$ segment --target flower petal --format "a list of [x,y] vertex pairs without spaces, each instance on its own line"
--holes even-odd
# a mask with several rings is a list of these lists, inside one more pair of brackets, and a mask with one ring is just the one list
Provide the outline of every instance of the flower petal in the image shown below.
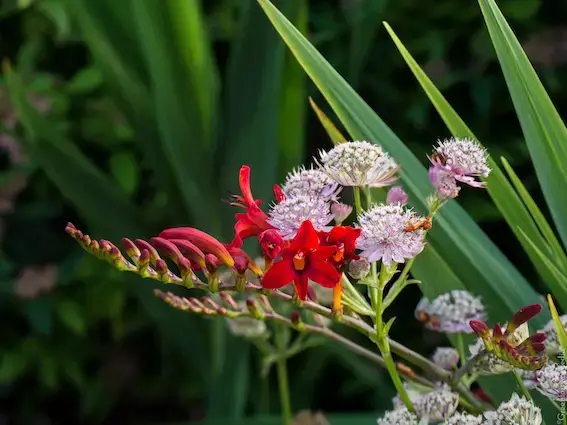
[[309,267],[305,270],[305,274],[308,278],[322,286],[328,288],[333,288],[337,283],[340,279],[340,275],[332,264],[328,262],[319,260],[311,259],[313,260],[309,263]]
[[292,241],[290,247],[292,250],[296,251],[300,249],[307,250],[317,249],[319,245],[319,239],[311,221],[305,220],[301,225],[296,235]]
[[210,235],[197,229],[189,227],[182,227],[180,228],[172,228],[162,231],[158,236],[165,239],[182,239],[190,241],[205,253],[209,253],[213,254],[229,267],[234,267],[234,260],[222,243]]
[[288,284],[293,281],[296,275],[292,265],[291,261],[286,260],[282,260],[273,264],[268,271],[264,276],[261,281],[263,287],[267,289],[278,289]]
[[305,300],[307,296],[308,288],[308,278],[306,274],[302,273],[303,274],[296,274],[295,280],[294,281],[294,285],[298,296],[301,301]]

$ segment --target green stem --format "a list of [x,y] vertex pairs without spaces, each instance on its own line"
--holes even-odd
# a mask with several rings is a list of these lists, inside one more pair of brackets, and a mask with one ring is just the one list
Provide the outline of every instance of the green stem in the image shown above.
[[355,205],[355,209],[357,216],[361,214],[362,212],[362,208],[360,192],[360,188],[355,186],[353,189]]
[[376,343],[381,353],[388,371],[391,379],[401,399],[405,405],[410,411],[414,411],[413,405],[404,387],[391,353],[389,341],[387,336],[384,332],[384,328],[382,314],[382,305],[384,292],[386,272],[385,266],[382,264],[380,273],[378,279],[376,279],[376,265],[374,262],[373,267],[373,283],[377,284],[378,288],[369,288],[375,290],[375,299],[372,299],[376,313]]
[[290,398],[290,394],[287,368],[285,352],[286,352],[285,341],[283,340],[284,334],[279,326],[277,328],[275,337],[278,350],[278,358],[276,362],[276,366],[278,379],[278,384],[281,407],[283,423],[283,425],[292,425],[292,412]]
[[515,368],[514,370],[513,368],[513,373],[523,394],[528,400],[532,400],[531,394],[530,394],[525,385],[521,377]]
[[466,357],[464,341],[463,335],[460,331],[456,336],[457,340],[457,345],[460,358],[461,362],[461,366],[465,364],[467,360]]

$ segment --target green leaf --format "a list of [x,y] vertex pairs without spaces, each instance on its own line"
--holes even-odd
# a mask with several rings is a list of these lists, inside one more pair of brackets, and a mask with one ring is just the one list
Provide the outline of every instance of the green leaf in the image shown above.
[[497,6],[494,0],[479,0],[480,7],[501,66],[516,111],[520,122],[539,182],[563,243],[567,245],[567,193],[564,189],[567,182],[567,165],[564,160],[567,155],[567,129],[545,90],[516,37]]
[[112,174],[117,182],[127,194],[133,194],[138,186],[140,170],[139,169],[136,161],[132,153],[126,151],[124,152],[114,152],[109,159],[109,167]]
[[133,129],[137,146],[141,151],[145,165],[153,171],[155,183],[167,193],[168,208],[165,212],[169,221],[187,219],[183,204],[179,197],[176,180],[162,144],[156,122],[154,100],[151,95],[149,77],[139,43],[134,42],[137,24],[134,19],[130,1],[116,2],[109,0],[102,0],[95,2],[83,0],[64,3],[69,9],[94,60],[96,68],[102,73],[104,82],[117,106]]
[[36,299],[25,302],[24,311],[30,324],[30,327],[36,332],[47,336],[51,334],[53,325],[52,316],[52,312],[53,308],[51,300],[45,297]]
[[[512,185],[496,162],[492,158],[488,158],[492,171],[487,183],[487,189],[497,207],[501,212],[510,227],[522,244],[530,259],[543,277],[550,277],[549,272],[532,248],[519,233],[520,230],[529,236],[530,243],[536,245],[540,251],[549,252],[550,244],[555,252],[555,257],[559,258],[566,257],[558,241],[530,195],[505,161],[504,165],[512,182]],[[454,136],[476,138],[472,132],[445,99],[417,63],[388,24],[383,23],[403,57],[449,129]]]
[[[545,218],[543,214],[525,187],[520,179],[516,174],[506,158],[502,157],[501,161],[508,176],[514,187],[530,214],[546,242],[549,246],[549,250],[555,257],[558,266],[565,270],[567,267],[567,257],[553,230]],[[528,237],[533,238],[533,233]]]
[[[121,192],[67,137],[45,117],[39,115],[26,99],[26,91],[20,77],[13,71],[5,67],[5,79],[12,104],[18,115],[24,128],[26,148],[61,192],[63,196],[74,204],[81,215],[89,224],[89,230],[102,234],[109,238],[115,238],[127,234],[135,234],[141,225],[141,218],[138,211],[130,204],[125,193]],[[121,231],[117,232],[117,223]]]
[[[458,204],[452,202],[443,208],[431,232],[431,245],[435,249],[438,269],[451,269],[454,275],[470,290],[483,296],[493,320],[505,319],[521,307],[530,303],[537,295],[528,283]],[[268,0],[258,0],[274,26],[288,45],[302,66],[322,93],[353,138],[371,140],[380,144],[396,158],[402,166],[401,178],[412,204],[422,211],[426,211],[425,200],[431,189],[426,170],[423,165],[320,54]],[[416,262],[415,276],[424,282],[422,286],[432,293],[441,293],[452,283],[439,273],[435,278],[426,279],[421,276],[419,267],[425,260],[420,256]],[[541,326],[547,318],[543,317],[537,321]],[[427,266],[433,269],[435,264]]]
[[278,179],[278,128],[282,95],[285,51],[284,45],[253,1],[241,2],[241,17],[240,26],[233,42],[229,59],[226,82],[226,114],[224,119],[225,129],[224,138],[226,143],[223,154],[224,158],[222,172],[221,186],[234,191],[238,186],[238,173],[241,166],[247,163],[251,168],[252,189],[255,197],[259,199],[269,199],[273,197],[272,186]]
[[[213,188],[213,147],[211,130],[213,125],[207,110],[201,112],[200,107],[208,107],[210,93],[198,94],[202,90],[214,90],[207,77],[200,86],[196,86],[198,79],[202,72],[215,73],[215,68],[204,69],[209,62],[202,62],[201,50],[209,48],[200,31],[195,29],[183,31],[181,25],[202,26],[202,17],[196,5],[197,1],[183,2],[172,0],[157,2],[143,2],[131,0],[131,5],[136,24],[137,37],[150,80],[150,90],[158,132],[166,157],[173,172],[177,189],[187,212],[191,214],[198,223],[212,233],[218,231],[219,217],[213,205],[211,197],[215,192]],[[196,65],[194,69],[189,66],[188,56],[192,50],[198,53]]]
[[[307,106],[305,100],[307,96],[306,87],[307,80],[305,74],[291,53],[287,49],[284,54],[284,66],[282,80],[286,82],[281,87],[281,94],[280,111],[278,120],[279,130],[278,145],[279,149],[278,154],[278,177],[283,177],[293,168],[304,161],[306,120]],[[308,1],[301,1],[290,4],[288,17],[303,34],[307,34],[309,17],[308,8]],[[248,0],[254,9],[258,10],[253,1]],[[266,24],[263,14],[260,19]],[[267,31],[274,32],[270,27]],[[282,44],[280,40],[278,44]]]
[[73,332],[80,335],[86,331],[87,326],[86,319],[82,310],[81,306],[77,303],[71,300],[64,299],[56,303],[55,309],[58,316],[63,323]]
[[317,117],[324,128],[328,135],[331,140],[335,145],[346,141],[347,140],[323,111],[319,108],[311,97],[309,97],[310,104],[317,116]]
[[103,77],[99,69],[94,67],[88,67],[80,70],[75,74],[65,87],[66,92],[71,95],[80,95],[89,93],[101,86],[103,82]]
[[28,365],[28,360],[26,356],[22,355],[22,353],[14,351],[6,351],[1,354],[0,359],[0,383],[8,383],[13,381],[17,379],[20,375],[24,373]]
[[547,298],[552,317],[554,322],[559,341],[561,345],[563,351],[563,355],[567,357],[567,332],[562,323],[559,315],[553,301],[552,297],[548,294]]

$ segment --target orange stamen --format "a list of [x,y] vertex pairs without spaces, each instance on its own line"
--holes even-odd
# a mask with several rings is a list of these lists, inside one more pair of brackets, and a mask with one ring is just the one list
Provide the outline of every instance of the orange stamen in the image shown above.
[[267,256],[264,256],[264,271],[266,272],[269,270],[273,263],[273,259]]
[[332,310],[335,312],[340,312],[342,308],[341,300],[342,296],[343,289],[341,279],[340,277],[338,281],[336,284],[333,288],[333,305]]
[[304,270],[306,263],[305,253],[301,252],[301,251],[297,253],[296,254],[293,259],[294,268],[299,271]]

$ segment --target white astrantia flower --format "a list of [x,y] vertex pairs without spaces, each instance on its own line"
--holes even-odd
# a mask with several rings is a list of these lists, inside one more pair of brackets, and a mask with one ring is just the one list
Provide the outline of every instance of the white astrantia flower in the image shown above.
[[557,401],[567,401],[567,366],[555,364],[550,362],[541,369],[535,372],[536,389],[547,397]]
[[419,425],[419,421],[417,416],[413,413],[410,412],[407,408],[403,407],[395,410],[386,412],[385,415],[377,420],[377,425]]
[[432,357],[433,362],[437,365],[441,367],[446,370],[452,370],[458,365],[460,358],[459,351],[451,347],[438,347],[434,353]]
[[535,389],[537,385],[536,376],[536,375],[538,371],[531,370],[527,370],[516,368],[515,370],[521,378],[526,388],[530,390]]
[[514,393],[509,401],[501,404],[496,411],[485,412],[484,415],[487,421],[487,425],[541,425],[543,420],[540,408],[534,405],[532,401],[528,400],[524,397],[519,397],[518,394]]
[[476,416],[466,413],[456,413],[440,425],[483,425],[483,416]]
[[291,198],[304,195],[323,198],[327,200],[336,200],[336,199],[342,188],[324,172],[318,169],[307,169],[303,166],[295,169],[291,172],[287,174],[285,182],[282,187],[285,196]]
[[269,218],[268,223],[275,227],[284,239],[291,239],[295,236],[301,225],[306,220],[310,220],[314,228],[318,231],[327,229],[327,225],[333,220],[333,215],[330,211],[330,205],[324,198],[301,195],[293,198],[288,198],[273,206],[269,213]]
[[[403,381],[403,386],[405,391],[412,403],[417,399],[423,396],[431,391],[429,388],[415,385],[407,381]],[[398,393],[397,394],[392,398],[392,402],[394,409],[399,409],[404,408],[405,405]]]
[[[551,319],[542,330],[538,331],[545,333],[546,337],[545,343],[546,347],[545,353],[551,355],[558,354],[562,352],[561,346],[558,339],[554,321]],[[563,326],[563,327],[567,329],[567,314],[560,316],[560,320]]]
[[429,423],[436,423],[440,421],[445,420],[455,413],[459,403],[459,395],[451,390],[451,389],[446,383],[443,386],[412,401],[414,406],[415,411],[418,417],[422,418],[426,417],[429,421]]
[[429,329],[441,332],[452,333],[474,333],[469,324],[471,320],[475,320],[486,321],[486,312],[484,306],[480,297],[475,296],[469,292],[464,290],[453,290],[439,296],[432,301],[425,298],[421,300],[416,308],[416,317],[421,320],[425,313],[425,326]]
[[424,238],[424,231],[421,227],[412,231],[405,231],[407,225],[422,219],[412,211],[398,204],[392,205],[377,204],[373,206],[358,217],[358,222],[362,232],[356,243],[357,248],[363,251],[361,255],[367,258],[369,262],[381,261],[387,266],[394,262],[401,263],[418,255],[423,249],[425,245]]
[[474,187],[484,187],[485,183],[477,181],[474,177],[488,177],[491,170],[488,165],[488,155],[485,149],[477,142],[471,139],[461,139],[453,137],[439,142],[435,148],[435,153],[430,159],[434,167],[451,172],[456,180]]
[[320,159],[317,161],[323,171],[333,180],[343,186],[351,186],[360,187],[364,186],[379,187],[383,187],[391,185],[397,178],[395,175],[399,168],[395,161],[379,146],[365,141],[354,141],[339,144],[329,151],[320,151]]

